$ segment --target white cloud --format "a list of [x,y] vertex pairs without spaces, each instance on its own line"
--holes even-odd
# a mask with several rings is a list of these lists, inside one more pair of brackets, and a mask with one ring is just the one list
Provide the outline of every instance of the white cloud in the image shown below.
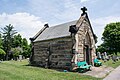
[[40,20],[40,18],[33,15],[31,15],[28,13],[18,13],[12,14],[2,13],[4,14],[0,14],[0,27],[2,28],[9,24],[12,24],[14,27],[16,31],[17,29],[18,34],[19,33],[24,37],[28,39],[31,37],[33,37],[43,26],[43,24]]
[[98,43],[95,45],[99,45],[103,42],[101,40],[102,34],[106,25],[110,23],[116,22],[120,22],[120,16],[110,16],[106,17],[103,17],[95,19],[92,19],[93,29],[95,33],[98,37]]
[[77,4],[74,0],[64,0],[63,2],[63,6],[64,10],[54,15],[57,19],[61,20],[62,23],[66,22],[77,19],[80,17],[80,7],[78,6],[78,2]]
[[51,25],[55,24],[67,22],[71,20],[74,20],[79,18],[80,14],[80,1],[77,1],[77,4],[76,1],[72,0],[61,0],[61,2],[57,0],[53,0],[49,1],[51,0],[46,0],[46,2],[42,0],[34,0],[36,1],[32,0],[29,0],[29,5],[31,6],[30,8],[34,11],[36,11],[36,13],[34,13],[39,15],[40,13],[41,18],[45,20],[49,21],[49,23],[53,24]]
[[89,1],[90,0],[81,0],[81,4],[82,3]]
[[[41,22],[40,18],[33,15],[31,15],[28,13],[16,13],[12,14],[2,13],[4,14],[0,14],[0,28],[2,28],[6,26],[4,25],[12,24],[19,33],[24,37],[28,39],[31,37],[32,37],[43,27],[44,23],[42,22]],[[101,39],[103,31],[104,31],[104,26],[105,28],[106,24],[108,24],[112,22],[119,22],[120,20],[120,16],[110,16],[106,17],[103,17],[95,19],[91,19],[91,24],[92,22],[93,29],[95,33],[98,37],[98,41],[97,45],[101,44],[102,43]],[[67,11],[65,15],[64,13],[64,17],[66,15],[67,17]],[[69,20],[71,20],[70,18]],[[67,7],[67,4],[66,5]]]

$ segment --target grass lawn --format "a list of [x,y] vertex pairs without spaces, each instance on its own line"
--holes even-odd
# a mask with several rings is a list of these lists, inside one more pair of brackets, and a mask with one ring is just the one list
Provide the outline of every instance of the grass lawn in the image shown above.
[[119,60],[114,63],[112,62],[114,61],[110,60],[106,62],[103,62],[102,60],[102,64],[107,66],[115,68],[119,66],[120,64],[120,60]]
[[21,62],[17,61],[5,61],[1,63],[0,64],[0,80],[103,80],[101,79],[96,78],[89,76],[85,76],[78,74],[80,73],[66,72],[61,72],[54,70],[41,68],[29,66],[25,66],[28,65],[28,61],[26,60],[25,60]]
[[[109,66],[110,67],[117,68],[120,64],[120,60],[119,60],[114,63],[113,62],[111,59],[110,60],[106,62],[102,61],[101,61],[103,65]],[[119,56],[120,58],[120,54],[119,52],[117,56]]]

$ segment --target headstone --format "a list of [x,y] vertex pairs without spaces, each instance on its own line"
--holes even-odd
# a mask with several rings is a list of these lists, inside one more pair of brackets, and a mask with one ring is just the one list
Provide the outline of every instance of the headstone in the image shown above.
[[104,53],[101,53],[101,59],[104,60],[105,60]]
[[22,61],[22,55],[19,55],[19,60]]
[[117,56],[113,55],[112,56],[113,63],[116,62],[116,57]]
[[97,58],[100,59],[101,59],[101,53],[99,52],[97,52]]
[[107,52],[104,52],[105,59],[108,59]]

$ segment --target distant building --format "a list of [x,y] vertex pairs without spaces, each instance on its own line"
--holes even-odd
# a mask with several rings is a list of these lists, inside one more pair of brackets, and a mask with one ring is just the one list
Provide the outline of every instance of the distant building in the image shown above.
[[92,64],[95,56],[96,51],[95,50],[95,39],[93,31],[87,14],[86,11],[87,9],[84,7],[80,9],[83,11],[83,12],[78,20],[69,22],[67,23],[62,24],[50,27],[49,28],[48,24],[45,24],[43,29],[42,29],[32,38],[30,38],[30,39],[32,43],[32,53],[30,59],[30,64],[43,67],[58,68],[70,68],[75,66],[72,63],[76,64],[78,60],[79,61],[85,61],[89,64]]

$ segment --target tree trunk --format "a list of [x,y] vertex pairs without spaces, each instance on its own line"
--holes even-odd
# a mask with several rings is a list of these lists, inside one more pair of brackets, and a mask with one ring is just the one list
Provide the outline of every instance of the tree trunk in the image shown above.
[[5,57],[8,62],[8,60],[9,50],[7,50],[6,55]]
[[6,59],[4,59],[8,61],[8,51],[6,54]]

